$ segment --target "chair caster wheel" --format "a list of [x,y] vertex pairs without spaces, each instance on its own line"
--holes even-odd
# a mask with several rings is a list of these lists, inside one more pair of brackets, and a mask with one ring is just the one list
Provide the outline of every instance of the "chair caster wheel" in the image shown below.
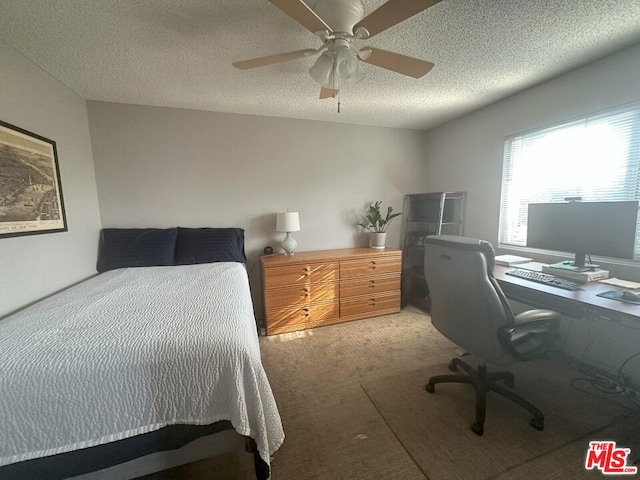
[[533,418],[530,423],[531,426],[536,429],[540,431],[542,431],[544,428],[544,419],[542,418]]
[[430,393],[434,393],[435,389],[433,384],[429,383],[425,385],[425,390]]
[[483,434],[483,425],[478,423],[474,423],[471,427],[472,431],[479,436],[482,436]]
[[448,366],[449,370],[453,372],[455,372],[457,371],[457,367],[455,363],[452,361]]

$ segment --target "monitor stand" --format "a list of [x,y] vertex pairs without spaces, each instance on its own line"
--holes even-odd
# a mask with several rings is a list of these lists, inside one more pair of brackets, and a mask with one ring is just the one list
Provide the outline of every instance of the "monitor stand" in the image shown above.
[[577,272],[584,272],[591,271],[599,269],[600,265],[594,264],[590,264],[586,263],[582,265],[578,265],[572,261],[565,261],[560,263],[565,267],[571,267],[571,270]]
[[552,267],[562,270],[570,272],[582,273],[587,272],[598,270],[599,266],[590,264],[582,265],[577,265],[572,261],[569,260],[549,265]]
[[599,265],[587,263],[585,263],[586,257],[585,253],[576,252],[575,254],[573,262],[569,260],[570,261],[561,262],[565,265],[570,265],[577,269],[573,271],[584,271],[597,270],[599,267]]

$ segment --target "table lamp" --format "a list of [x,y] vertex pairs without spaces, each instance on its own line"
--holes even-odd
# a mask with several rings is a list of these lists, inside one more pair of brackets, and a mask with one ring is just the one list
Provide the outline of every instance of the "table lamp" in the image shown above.
[[285,251],[287,255],[293,256],[297,245],[297,243],[290,233],[300,231],[299,215],[298,212],[291,212],[287,211],[287,212],[277,214],[276,231],[287,233],[282,243],[282,247]]

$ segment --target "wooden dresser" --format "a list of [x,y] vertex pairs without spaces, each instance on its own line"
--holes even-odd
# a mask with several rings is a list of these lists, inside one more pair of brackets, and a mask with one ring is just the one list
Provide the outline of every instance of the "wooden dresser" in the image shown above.
[[391,249],[352,248],[344,249],[295,253],[295,256],[278,255],[261,257],[264,310],[267,335],[284,333],[392,313],[400,311],[401,250]]

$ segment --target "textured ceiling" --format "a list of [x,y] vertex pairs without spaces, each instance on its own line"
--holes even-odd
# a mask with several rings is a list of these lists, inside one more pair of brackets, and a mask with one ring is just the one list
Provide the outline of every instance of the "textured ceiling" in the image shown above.
[[[266,0],[0,0],[0,37],[87,100],[94,100],[417,129],[425,130],[640,41],[640,0],[446,0],[366,41],[358,42],[358,46],[368,45],[434,62],[434,70],[418,80],[365,64],[366,79],[341,91],[341,111],[338,115],[336,100],[318,100],[320,87],[307,74],[316,57],[244,71],[233,68],[231,62],[321,45],[320,40]],[[366,15],[382,4],[385,0],[363,0]]]

